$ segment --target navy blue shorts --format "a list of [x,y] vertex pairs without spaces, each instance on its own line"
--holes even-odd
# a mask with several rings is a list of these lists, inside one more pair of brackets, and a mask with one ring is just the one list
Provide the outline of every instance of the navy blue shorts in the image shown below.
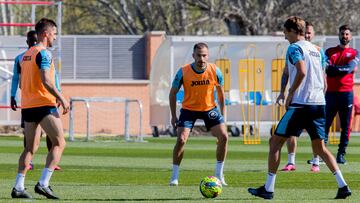
[[44,107],[39,107],[24,109],[21,110],[22,118],[23,121],[28,122],[34,122],[38,123],[46,116],[50,114],[57,113],[57,108],[54,106],[42,106]]
[[[24,117],[21,115],[21,125],[20,126],[21,128],[25,128]],[[22,114],[22,113],[21,113]]]
[[197,119],[202,119],[204,122],[207,129],[210,130],[210,128],[219,124],[224,123],[224,121],[223,117],[217,108],[216,107],[208,111],[193,111],[185,109],[181,109],[179,119],[177,125],[179,127],[189,128],[192,129]]
[[325,124],[326,120],[325,115],[325,105],[309,105],[291,104],[286,112],[278,124],[274,134],[284,137],[296,136],[299,137],[304,128],[308,133],[312,140],[317,139],[325,139]]

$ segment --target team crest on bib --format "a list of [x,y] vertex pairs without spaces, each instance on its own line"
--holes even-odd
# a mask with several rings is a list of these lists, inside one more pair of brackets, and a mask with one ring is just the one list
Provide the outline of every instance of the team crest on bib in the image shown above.
[[218,116],[218,112],[214,110],[213,110],[209,112],[208,115],[210,119],[216,119]]

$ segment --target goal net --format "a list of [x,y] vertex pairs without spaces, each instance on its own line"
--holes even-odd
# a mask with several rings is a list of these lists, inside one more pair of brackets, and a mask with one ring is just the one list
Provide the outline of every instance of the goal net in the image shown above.
[[109,98],[99,97],[71,97],[70,100],[71,109],[69,115],[69,137],[70,141],[77,140],[112,139],[116,139],[128,141],[143,141],[142,110],[142,103],[138,100],[131,100],[124,98],[113,97]]

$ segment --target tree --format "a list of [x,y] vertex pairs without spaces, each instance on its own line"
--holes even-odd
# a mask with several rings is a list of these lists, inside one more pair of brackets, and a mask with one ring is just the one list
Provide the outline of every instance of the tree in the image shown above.
[[[66,8],[64,10],[75,8],[81,10],[81,19],[78,20],[79,24],[85,20],[93,23],[84,23],[92,29],[66,29],[67,32],[75,34],[85,31],[90,34],[142,34],[148,31],[155,30],[164,30],[168,34],[175,35],[269,35],[276,31],[282,30],[282,25],[286,18],[291,15],[297,15],[302,17],[307,20],[312,21],[319,33],[324,34],[337,34],[337,28],[340,24],[347,23],[351,24],[355,29],[359,28],[360,24],[358,20],[360,14],[357,10],[359,4],[359,0],[342,0],[342,2],[322,0],[304,0],[300,1],[284,0],[184,0],[180,1],[172,0],[120,0],[116,1],[108,0],[94,0],[88,1],[72,0],[64,0]],[[74,18],[69,18],[73,23]],[[73,11],[70,15],[76,15]],[[90,26],[96,24],[96,27]]]
[[[216,33],[209,24],[201,25],[208,20],[209,16],[201,16],[199,9],[185,1],[178,1],[158,0],[154,1],[148,0],[121,0],[117,1],[109,0],[93,0],[89,1],[73,0],[64,0],[64,22],[63,29],[65,33],[82,34],[85,32],[89,34],[142,34],[148,31],[157,30],[163,30],[170,34],[193,34],[202,30],[209,30]],[[74,24],[79,27],[73,27]]]
[[[356,10],[360,5],[360,0],[343,0],[339,1],[317,0],[304,0],[300,1],[286,0],[86,0],[63,0],[63,22],[62,27],[63,34],[120,34],[141,35],[149,31],[162,30],[171,35],[269,35],[277,31],[282,31],[282,24],[288,16],[295,15],[300,16],[313,23],[318,34],[335,35],[339,26],[345,23],[350,24],[356,32],[360,27],[360,13]],[[30,9],[24,6],[20,7],[5,5],[1,5],[1,22],[30,22]],[[56,9],[49,7],[37,7],[37,19],[44,16],[51,18],[56,18]],[[25,32],[24,28],[11,29],[2,27],[0,34],[21,34]]]

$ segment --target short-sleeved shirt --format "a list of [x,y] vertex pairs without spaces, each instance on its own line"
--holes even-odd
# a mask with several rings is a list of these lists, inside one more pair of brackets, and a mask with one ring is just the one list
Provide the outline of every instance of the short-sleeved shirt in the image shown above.
[[196,111],[208,111],[216,107],[214,96],[214,86],[223,86],[224,83],[222,74],[219,68],[217,68],[215,64],[209,63],[208,64],[205,70],[200,72],[195,69],[195,63],[191,64],[188,64],[179,69],[172,83],[172,87],[179,89],[183,86],[184,90],[184,99],[182,103],[182,108],[189,110]]
[[286,57],[288,62],[287,66],[289,71],[290,86],[292,86],[296,76],[297,70],[295,64],[300,61],[304,61],[306,69],[306,75],[302,82],[298,88],[294,93],[292,103],[307,105],[325,105],[324,90],[324,82],[323,69],[321,63],[321,58],[319,50],[311,43],[304,40],[302,40],[297,42],[290,45],[287,51]]
[[[321,60],[321,64],[324,69],[326,68],[326,58],[325,53],[323,49],[323,48],[320,47],[316,45],[314,45],[318,50],[320,53]],[[286,64],[288,64],[288,58],[286,58]]]

